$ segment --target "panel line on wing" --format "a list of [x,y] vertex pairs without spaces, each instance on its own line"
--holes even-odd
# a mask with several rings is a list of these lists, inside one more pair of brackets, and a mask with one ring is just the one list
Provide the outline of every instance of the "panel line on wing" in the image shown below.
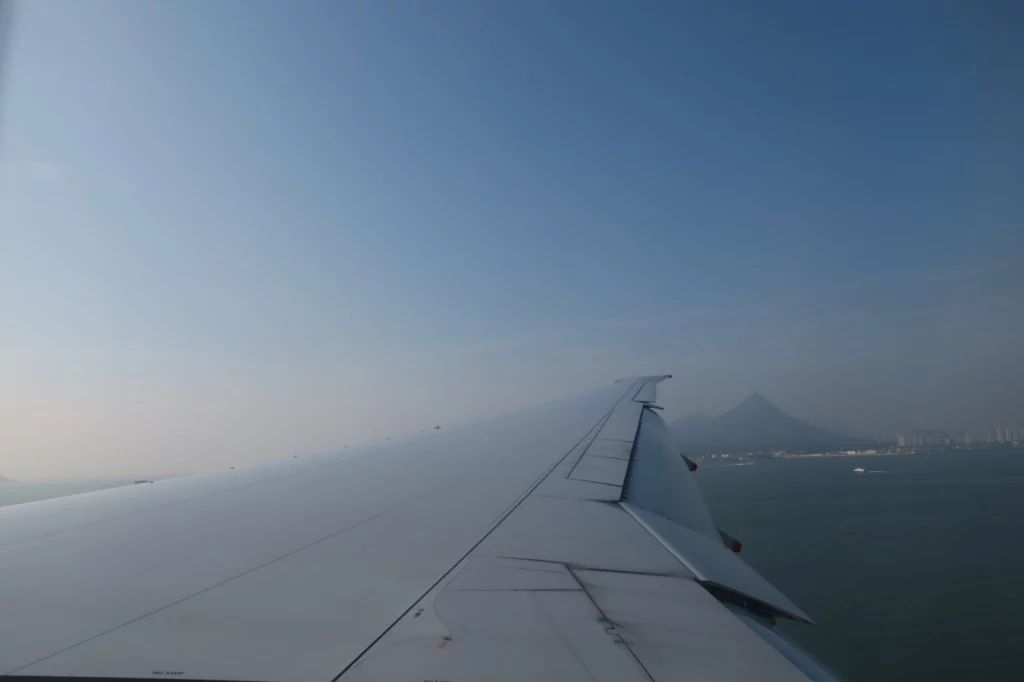
[[[234,575],[152,610],[54,651],[0,675],[9,675],[28,668],[142,620],[203,594],[313,547],[328,541],[358,527],[406,506],[435,492],[452,483],[449,479],[442,484],[424,491],[394,506],[390,507],[337,531]],[[556,467],[592,433],[596,432],[601,423],[608,418],[606,414],[597,424],[585,433],[569,451],[531,487],[518,501],[514,503],[467,553],[463,559],[493,531],[548,475]],[[307,472],[317,467],[311,467],[302,471]],[[520,450],[509,452],[510,456]],[[249,485],[255,485],[263,480]],[[353,661],[358,660],[358,655]]]
[[436,491],[441,486],[426,491],[403,502],[364,519],[341,530],[316,540],[303,546],[251,568],[141,615],[103,631],[21,666],[2,675],[6,676],[25,669],[115,631],[182,603],[197,596],[208,592],[235,580],[260,570],[270,565],[334,538],[375,519],[392,512]]
[[[614,626],[608,617],[606,613],[594,599],[592,595],[587,590],[572,567],[567,565],[568,572],[577,583],[583,592],[603,618],[603,622],[610,626],[606,630],[613,630]],[[619,636],[619,641],[626,649],[643,671],[646,676],[653,682],[655,682],[655,679],[647,668],[629,645]]]
[[[566,477],[571,480],[590,483],[605,483],[622,487],[627,479],[632,462],[636,439],[640,427],[643,405],[631,401],[619,402],[598,433],[598,437],[592,440],[586,451],[569,472]],[[605,431],[612,429],[611,436],[630,435],[633,440],[623,440],[621,446],[614,445],[619,439],[604,437]],[[595,449],[595,445],[600,439],[601,445]],[[623,451],[615,452],[620,446]],[[590,450],[596,449],[592,455]]]
[[621,401],[629,394],[630,385],[612,408],[587,431],[553,466],[549,468],[473,546],[422,594],[368,645],[345,666],[330,682],[337,682],[348,671],[354,666],[406,616],[418,603],[443,582],[461,565],[466,562],[476,549],[485,542],[490,535],[510,516],[517,510],[544,481],[553,472],[592,434],[596,435]]

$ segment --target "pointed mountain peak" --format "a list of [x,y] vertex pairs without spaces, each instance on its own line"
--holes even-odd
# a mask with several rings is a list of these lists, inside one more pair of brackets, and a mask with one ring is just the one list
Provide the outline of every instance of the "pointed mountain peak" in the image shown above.
[[685,418],[673,423],[673,434],[681,447],[694,454],[721,452],[749,452],[780,448],[812,452],[830,450],[857,443],[857,439],[844,437],[814,426],[787,414],[759,393],[753,393],[732,409],[719,416],[701,419]]
[[784,414],[781,409],[775,405],[761,394],[756,392],[746,398],[730,412],[753,414]]

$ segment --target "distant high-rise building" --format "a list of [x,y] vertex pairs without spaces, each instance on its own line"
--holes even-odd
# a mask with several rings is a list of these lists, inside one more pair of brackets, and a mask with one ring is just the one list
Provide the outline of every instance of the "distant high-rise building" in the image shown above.
[[964,444],[968,446],[971,445],[971,439],[970,432],[969,430],[965,430],[964,435]]
[[947,444],[948,440],[948,435],[945,431],[936,429],[915,429],[911,435],[908,444],[916,446],[934,446]]
[[897,435],[896,439],[898,447],[906,447],[907,443],[907,438],[903,435]]
[[1002,428],[997,428],[995,434],[995,442],[1000,443],[1004,442],[1004,437]]

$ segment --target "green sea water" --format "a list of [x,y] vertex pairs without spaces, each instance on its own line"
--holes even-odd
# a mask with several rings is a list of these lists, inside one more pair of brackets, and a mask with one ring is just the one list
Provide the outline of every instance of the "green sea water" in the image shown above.
[[[784,630],[849,682],[912,680],[1022,680],[1019,656],[1024,643],[1024,450],[1000,450],[883,457],[849,457],[794,460],[759,460],[748,466],[703,461],[695,475],[719,526],[743,542],[743,557],[813,617],[818,626],[783,623]],[[0,486],[0,506],[122,485],[129,481],[94,480],[6,483]]]
[[695,475],[719,527],[744,542],[741,556],[813,617],[818,626],[791,624],[782,626],[795,639],[848,681],[945,680],[1024,680],[1020,659],[1024,641],[1024,450],[1007,449],[903,456],[759,460],[748,466],[703,461]]

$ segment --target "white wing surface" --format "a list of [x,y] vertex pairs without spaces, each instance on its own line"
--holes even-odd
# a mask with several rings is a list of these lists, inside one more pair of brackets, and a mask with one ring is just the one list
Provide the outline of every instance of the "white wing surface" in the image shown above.
[[10,678],[176,679],[268,682],[550,680],[798,680],[831,678],[773,628],[776,617],[810,621],[805,614],[724,546],[687,467],[654,407],[658,377],[642,377],[559,402],[416,438],[216,474],[174,479],[0,509],[0,674]]

